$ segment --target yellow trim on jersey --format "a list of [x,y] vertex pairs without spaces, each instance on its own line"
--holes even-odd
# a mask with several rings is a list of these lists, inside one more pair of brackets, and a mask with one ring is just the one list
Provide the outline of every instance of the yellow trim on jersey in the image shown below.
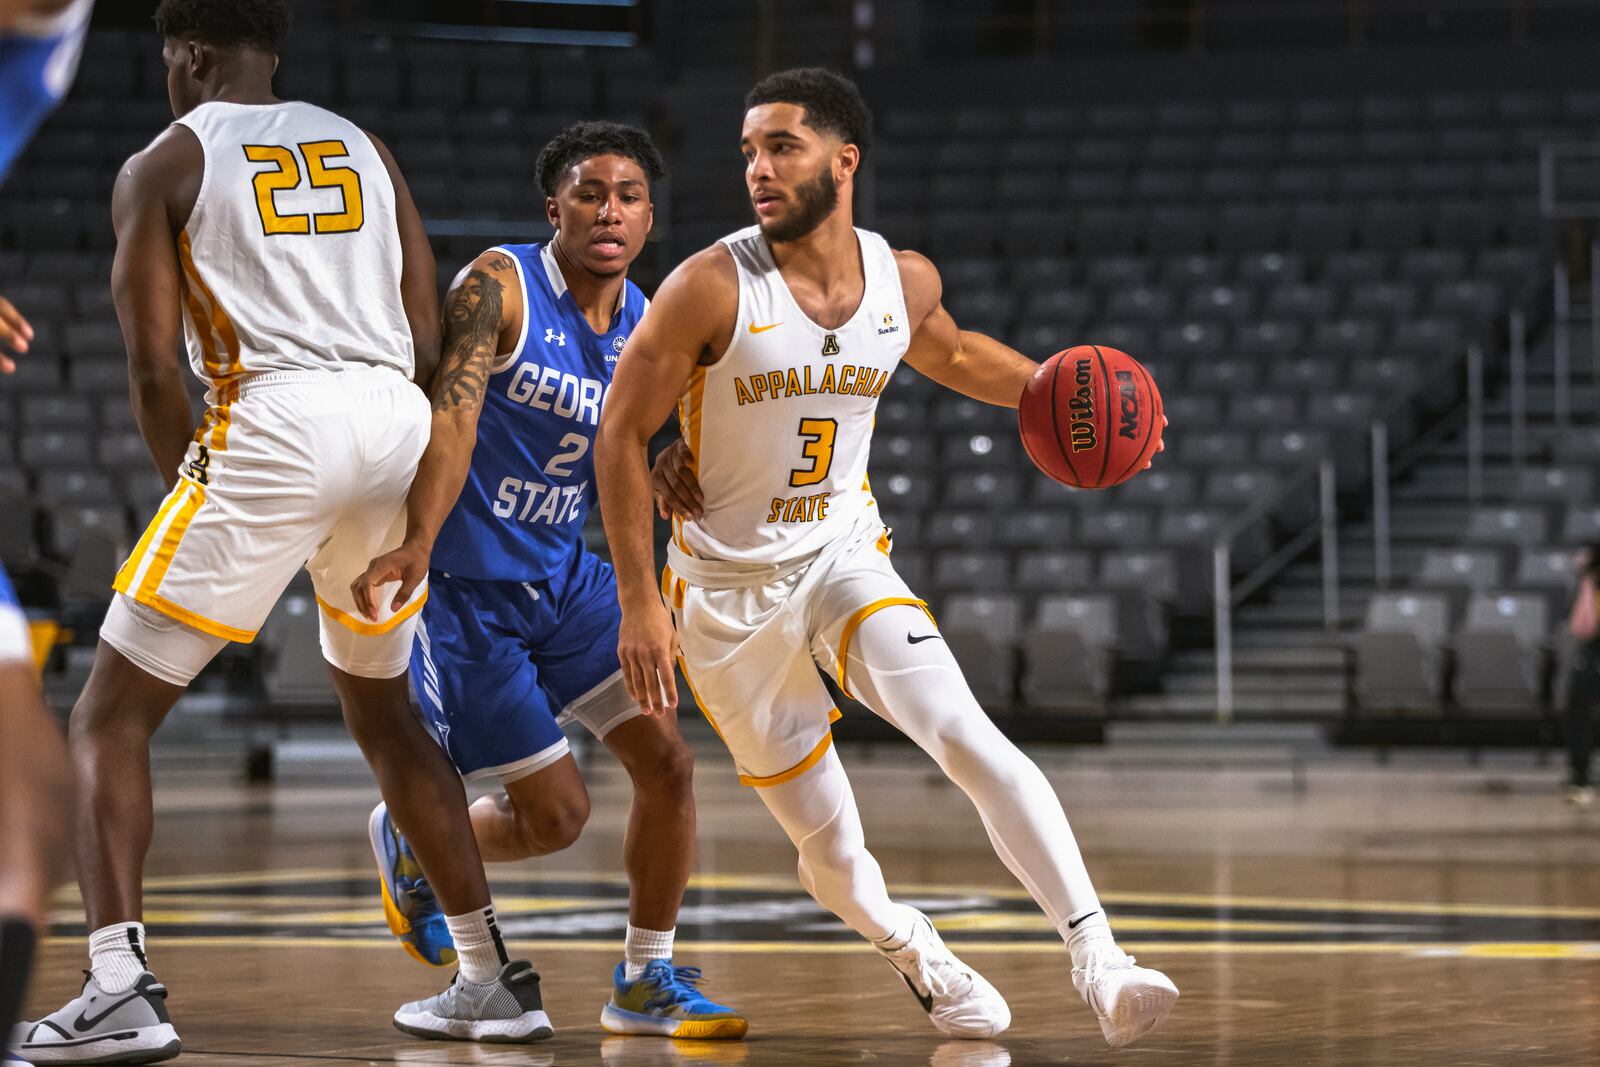
[[[789,782],[803,774],[817,764],[826,754],[833,744],[833,736],[830,728],[807,756],[798,763],[786,770],[770,776],[751,776],[740,774],[739,779],[740,784],[756,788],[768,788]],[[830,724],[838,719],[842,714],[835,708],[830,711]]]
[[854,695],[850,691],[846,680],[847,658],[849,645],[855,631],[864,620],[879,611],[892,606],[914,606],[920,608],[933,621],[933,617],[925,601],[914,598],[896,597],[882,599],[873,602],[855,612],[846,622],[841,635],[837,664],[837,679],[843,692],[854,699]]
[[885,527],[883,532],[876,544],[877,549],[885,555],[890,555],[892,544],[891,533],[889,528]]
[[138,602],[155,609],[172,618],[202,632],[233,642],[252,643],[260,631],[248,631],[228,626],[200,615],[153,594],[148,596],[142,594],[132,597]]
[[365,636],[380,636],[388,633],[422,609],[428,598],[428,591],[424,589],[422,595],[415,598],[389,619],[380,623],[372,623],[358,618],[330,605],[318,595],[316,601],[323,611],[347,629]]
[[697,366],[691,374],[686,393],[688,416],[683,432],[691,454],[691,469],[698,473],[698,464],[703,426],[704,398],[707,374],[705,366]]
[[163,524],[167,516],[175,505],[187,495],[187,482],[181,479],[163,502],[153,520],[148,525],[134,549],[114,579],[113,587],[118,592],[126,594],[140,563],[145,555],[156,532]]
[[184,278],[184,294],[190,318],[202,350],[202,360],[212,381],[217,403],[213,412],[209,410],[197,440],[203,440],[206,424],[210,425],[208,446],[215,451],[225,450],[231,421],[231,405],[238,397],[237,378],[244,370],[237,331],[212,290],[206,283],[194,263],[190,239],[185,229],[179,233],[178,250]]

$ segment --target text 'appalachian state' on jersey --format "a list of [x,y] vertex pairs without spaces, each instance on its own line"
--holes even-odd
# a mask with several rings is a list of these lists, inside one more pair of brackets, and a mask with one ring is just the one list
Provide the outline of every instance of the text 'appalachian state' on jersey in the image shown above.
[[838,329],[826,330],[806,317],[789,290],[757,226],[723,238],[738,268],[739,312],[732,343],[718,363],[696,369],[679,404],[679,417],[706,501],[702,520],[675,523],[677,547],[693,556],[770,564],[809,555],[851,529],[873,501],[866,472],[877,401],[909,344],[908,322],[897,263],[888,244],[877,234],[857,229],[865,277],[863,299],[853,316]]

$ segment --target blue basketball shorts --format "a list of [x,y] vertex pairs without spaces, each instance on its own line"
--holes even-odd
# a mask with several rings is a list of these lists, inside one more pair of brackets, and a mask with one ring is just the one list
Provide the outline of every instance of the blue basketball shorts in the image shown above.
[[497,778],[507,783],[530,775],[562,758],[570,750],[562,727],[576,719],[598,738],[642,711],[626,692],[616,648],[621,617],[612,566],[585,551],[575,552],[561,573],[539,582],[476,580],[433,571],[412,655],[411,676],[425,720],[462,775],[468,779]]

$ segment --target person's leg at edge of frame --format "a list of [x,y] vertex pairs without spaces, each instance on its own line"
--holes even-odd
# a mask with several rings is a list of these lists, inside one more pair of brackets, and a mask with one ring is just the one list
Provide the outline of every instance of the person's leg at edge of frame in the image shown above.
[[1600,657],[1592,647],[1578,649],[1573,665],[1567,703],[1566,734],[1569,763],[1568,800],[1574,804],[1585,805],[1592,803],[1594,796],[1591,775],[1595,707],[1600,698]]
[[63,737],[44,706],[34,665],[24,658],[0,663],[0,831],[0,1058],[9,1042],[13,1025],[17,1023],[30,976],[35,950],[47,927],[47,896],[65,873],[65,856],[74,800],[69,760]]

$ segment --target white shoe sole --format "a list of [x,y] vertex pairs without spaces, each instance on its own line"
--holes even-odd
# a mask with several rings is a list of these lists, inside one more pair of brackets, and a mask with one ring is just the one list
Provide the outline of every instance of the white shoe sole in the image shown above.
[[396,1028],[409,1035],[428,1039],[470,1041],[486,1043],[527,1043],[550,1039],[553,1035],[553,1028],[545,1011],[526,1012],[517,1018],[504,1020],[480,1020],[446,1019],[425,1012],[419,1013],[397,1012],[393,1018]]
[[1178,991],[1174,988],[1152,985],[1137,993],[1120,998],[1118,1010],[1113,1016],[1100,1018],[1099,1022],[1105,1039],[1110,1047],[1119,1048],[1128,1046],[1154,1031],[1165,1019],[1178,999]]
[[29,1045],[25,1043],[14,1052],[26,1062],[34,1064],[77,1065],[112,1063],[147,1064],[166,1060],[177,1056],[181,1050],[181,1042],[172,1024],[160,1024],[155,1026],[130,1029],[76,1040]]

